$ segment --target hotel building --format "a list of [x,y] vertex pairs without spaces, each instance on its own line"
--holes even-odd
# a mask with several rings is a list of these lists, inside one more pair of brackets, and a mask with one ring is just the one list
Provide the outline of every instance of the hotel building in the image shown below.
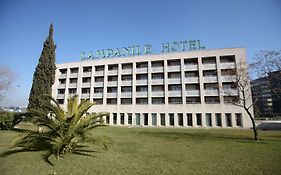
[[[231,103],[236,97],[240,95],[237,89],[233,89],[233,83],[235,76],[229,73],[232,70],[239,71],[239,67],[246,64],[246,53],[244,48],[229,48],[227,49],[201,50],[197,51],[165,53],[161,54],[102,59],[98,59],[60,64],[57,64],[56,79],[53,88],[52,95],[59,103],[65,107],[69,96],[78,95],[79,100],[86,99],[96,103],[88,112],[110,112],[109,116],[105,117],[105,121],[110,125],[155,126],[178,127],[193,127],[228,128],[243,127],[248,128],[252,126],[249,118],[243,108],[236,106]],[[225,94],[222,90],[227,90],[232,93]]]

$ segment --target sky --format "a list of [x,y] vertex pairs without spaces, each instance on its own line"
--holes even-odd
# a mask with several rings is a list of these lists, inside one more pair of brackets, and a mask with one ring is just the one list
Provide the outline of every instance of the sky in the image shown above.
[[[47,37],[50,24],[54,23],[54,39],[57,46],[56,53],[56,63],[80,61],[80,53],[84,51],[119,48],[125,46],[150,44],[157,48],[163,43],[173,41],[199,40],[208,49],[236,47],[245,47],[247,51],[247,59],[249,63],[253,62],[254,55],[261,50],[281,50],[281,0],[275,0],[171,0],[88,0],[17,0],[0,0],[0,65],[8,66],[15,73],[16,77],[12,86],[5,95],[5,99],[0,102],[0,106],[27,106],[28,98],[32,83],[33,74],[42,50],[43,43]],[[155,53],[160,52],[156,48]]]

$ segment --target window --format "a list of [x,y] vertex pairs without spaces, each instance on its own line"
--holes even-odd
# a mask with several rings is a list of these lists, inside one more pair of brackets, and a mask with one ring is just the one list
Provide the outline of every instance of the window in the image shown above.
[[232,121],[231,116],[232,118],[231,113],[227,113],[225,114],[226,120],[226,126],[231,127],[232,127]]
[[95,71],[97,72],[104,71],[104,65],[100,65],[102,66],[95,66]]
[[164,104],[165,102],[165,98],[163,97],[152,97],[152,104]]
[[136,98],[136,104],[148,104],[148,98]]
[[123,125],[124,125],[124,113],[120,113],[120,124]]
[[136,92],[148,92],[148,86],[136,86]]
[[202,64],[216,64],[216,57],[214,56],[212,57],[202,57]]
[[242,127],[242,114],[241,113],[237,113],[235,114],[236,120],[236,125],[240,127]]
[[148,75],[146,74],[137,74],[136,76],[136,80],[147,80],[148,79]]
[[202,126],[202,114],[201,113],[197,113],[196,116],[196,122],[197,126]]
[[146,125],[147,127],[148,123],[148,113],[144,113],[143,115],[144,119],[144,125]]
[[179,126],[183,126],[183,114],[181,113],[176,114],[178,115],[178,124]]
[[187,65],[198,65],[198,58],[188,58],[184,59],[184,64]]
[[106,116],[106,124],[109,124],[109,121],[110,117],[108,116]]
[[117,122],[117,113],[113,113],[113,124],[115,124],[116,126]]
[[169,113],[169,116],[170,126],[174,126],[174,114],[173,113]]
[[66,84],[66,79],[59,79],[59,84]]
[[71,74],[78,73],[78,68],[70,68],[70,72]]
[[197,104],[201,103],[201,101],[200,97],[186,97],[186,104]]
[[108,71],[118,70],[118,64],[114,64],[112,65],[108,65]]
[[103,87],[96,87],[98,88],[94,88],[94,93],[103,93]]
[[165,126],[166,125],[165,122],[165,113],[161,113],[160,116],[160,122],[161,126]]
[[121,92],[132,92],[132,87],[130,86],[122,86],[121,88]]
[[168,60],[168,66],[180,66],[180,60],[178,59],[176,60]]
[[152,79],[164,79],[164,73],[152,73]]
[[64,99],[57,99],[58,103],[60,104],[64,104]]
[[222,127],[221,114],[219,113],[217,113],[215,114],[216,118],[216,126]]
[[157,113],[153,113],[151,114],[152,118],[152,125],[155,126],[157,125]]
[[168,100],[169,104],[182,104],[182,98],[180,97],[169,97]]
[[171,91],[181,91],[182,90],[182,86],[180,85],[168,85],[168,90]]
[[90,94],[90,88],[82,88],[82,94]]
[[58,89],[58,94],[65,94],[65,89]]
[[77,82],[77,78],[70,78],[70,82],[68,83],[72,84],[76,84]]
[[100,105],[103,104],[103,99],[98,99],[94,98],[93,101],[96,105]]
[[59,71],[61,72],[59,73],[63,75],[67,74],[67,69],[60,69]]
[[107,98],[107,104],[117,104],[117,98]]
[[187,125],[189,126],[193,126],[192,113],[188,113],[186,114],[187,118]]
[[83,67],[83,73],[88,73],[92,71],[92,67],[90,66],[88,67]]
[[140,62],[136,63],[136,68],[147,68],[148,66],[148,62]]
[[131,104],[132,104],[132,99],[130,98],[121,98],[121,104],[128,104],[126,105]]
[[212,118],[211,113],[207,113],[205,114],[206,120],[206,126],[211,127],[212,125]]
[[125,63],[127,64],[122,64],[122,69],[132,69],[133,68],[133,64],[131,63]]
[[127,113],[128,119],[128,124],[131,125],[132,125],[132,113]]
[[218,96],[207,96],[203,97],[205,98],[205,103],[210,104],[219,104],[220,102],[220,100]]
[[69,88],[68,92],[69,90],[69,94],[76,94],[77,93],[77,89],[75,88]]
[[140,113],[135,113],[136,119],[136,125],[140,125]]
[[91,78],[89,77],[83,77],[82,79],[82,83],[90,83],[91,82]]
[[95,82],[104,82],[104,77],[95,77]]
[[227,55],[223,56],[220,56],[220,62],[223,63],[235,62],[235,55]]
[[118,81],[118,76],[116,75],[114,76],[108,76],[108,82],[117,81]]
[[164,61],[152,61],[151,63],[152,67],[164,67]]

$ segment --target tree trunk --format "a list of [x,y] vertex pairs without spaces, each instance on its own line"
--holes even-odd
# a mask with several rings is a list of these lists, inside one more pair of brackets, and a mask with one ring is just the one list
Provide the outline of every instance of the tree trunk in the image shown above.
[[258,135],[256,127],[254,117],[253,119],[252,115],[248,110],[247,108],[246,111],[250,118],[253,126],[253,129],[255,140],[258,140]]

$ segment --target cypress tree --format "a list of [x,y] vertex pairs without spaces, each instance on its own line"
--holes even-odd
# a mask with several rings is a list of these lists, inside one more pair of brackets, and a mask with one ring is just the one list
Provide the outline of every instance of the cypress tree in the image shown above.
[[56,68],[55,63],[55,53],[56,45],[54,44],[53,35],[53,24],[51,24],[49,30],[49,34],[43,45],[43,49],[40,56],[38,65],[37,66],[33,76],[33,82],[29,97],[29,102],[27,110],[28,109],[37,109],[41,108],[42,104],[43,104],[49,101],[46,97],[46,95],[51,95],[52,93],[52,86],[55,80],[55,72]]

